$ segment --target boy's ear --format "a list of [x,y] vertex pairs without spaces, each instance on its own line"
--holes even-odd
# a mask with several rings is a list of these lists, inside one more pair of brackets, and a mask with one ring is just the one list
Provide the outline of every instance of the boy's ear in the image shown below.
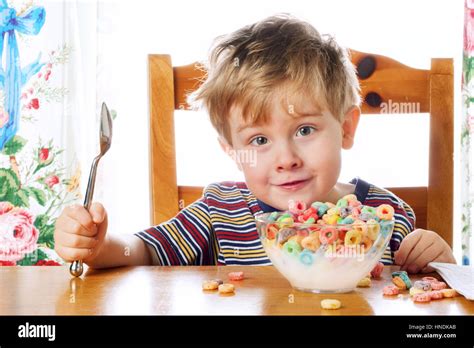
[[235,151],[234,151],[232,146],[227,142],[227,140],[220,136],[218,137],[218,141],[222,149],[236,164],[239,170],[242,171],[242,167],[240,163],[236,160]]
[[344,116],[344,120],[342,124],[342,133],[343,137],[342,142],[342,149],[351,149],[354,143],[355,134],[359,121],[361,112],[359,106],[352,106],[349,110]]

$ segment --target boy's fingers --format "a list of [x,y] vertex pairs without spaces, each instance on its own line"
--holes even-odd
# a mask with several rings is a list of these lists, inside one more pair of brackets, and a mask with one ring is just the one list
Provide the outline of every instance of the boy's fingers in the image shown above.
[[64,215],[74,220],[75,220],[87,230],[93,232],[94,227],[94,223],[90,214],[83,206],[79,205],[71,205],[73,206],[69,206],[64,209]]
[[[68,216],[62,216],[60,222],[61,226],[61,230],[62,232],[74,235],[79,235],[88,237],[92,237],[96,235],[97,233],[97,228],[95,224],[94,223],[90,229],[85,228],[81,223],[74,219]],[[62,233],[58,233],[58,235],[60,234]]]
[[102,204],[98,203],[92,203],[89,212],[92,217],[93,222],[97,224],[99,224],[103,222],[106,216],[106,211]]
[[421,273],[430,273],[434,272],[434,269],[432,268],[433,267],[428,266],[424,267],[421,271]]
[[[429,262],[439,262],[452,263],[456,263],[456,261],[453,256],[451,252],[445,249],[443,250],[442,250],[440,254],[434,258]],[[423,273],[431,273],[435,271],[431,266],[426,265],[421,271]]]
[[85,259],[92,254],[92,249],[83,249],[71,248],[58,245],[55,249],[58,254],[59,255],[67,262],[71,262],[75,260],[83,260]]
[[100,224],[97,229],[98,229],[97,233],[95,237],[98,241],[103,240],[104,236],[106,233],[108,226],[108,219],[107,214],[104,209],[105,214],[103,220]]
[[407,262],[408,270],[412,273],[417,273],[421,270],[427,268],[427,264],[432,261],[436,260],[443,252],[443,251],[436,243],[432,244],[421,252],[416,259],[411,262]]
[[62,246],[72,248],[76,248],[80,249],[83,248],[87,249],[94,248],[98,242],[97,238],[85,236],[77,234],[65,233],[61,233],[57,235],[55,242]]
[[412,273],[416,273],[419,269],[418,269],[414,266],[414,262],[420,255],[424,254],[426,249],[430,248],[434,243],[434,241],[428,239],[428,236],[425,234],[423,234],[416,245],[413,247],[410,253],[402,266],[402,269],[406,269],[411,265],[413,265],[408,271]]
[[395,263],[400,266],[404,265],[406,260],[414,247],[416,246],[422,235],[421,230],[416,230],[406,236],[402,241],[398,250],[395,254]]

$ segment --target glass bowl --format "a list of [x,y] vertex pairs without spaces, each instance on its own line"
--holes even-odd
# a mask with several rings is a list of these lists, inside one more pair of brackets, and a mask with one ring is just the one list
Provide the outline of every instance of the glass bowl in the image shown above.
[[260,239],[269,258],[278,271],[289,281],[293,288],[302,291],[318,293],[343,293],[352,291],[360,280],[370,272],[381,258],[390,240],[394,225],[394,220],[371,221],[362,225],[360,222],[349,224],[326,224],[284,223],[275,221],[285,212],[277,213],[264,213],[256,215],[256,224]]

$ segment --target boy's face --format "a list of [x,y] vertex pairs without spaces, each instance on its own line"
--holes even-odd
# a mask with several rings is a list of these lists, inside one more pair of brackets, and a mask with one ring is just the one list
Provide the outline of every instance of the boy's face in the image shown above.
[[341,148],[349,149],[352,145],[360,113],[357,107],[352,108],[346,115],[342,124],[328,110],[315,106],[302,94],[289,98],[280,92],[276,92],[273,97],[268,122],[258,125],[249,125],[244,123],[239,107],[232,107],[230,114],[230,131],[233,147],[229,146],[224,140],[220,139],[221,144],[225,151],[231,154],[244,174],[247,186],[258,199],[280,210],[287,210],[289,199],[299,200],[309,204],[315,201],[328,201],[335,202],[344,192],[336,185],[341,169]]

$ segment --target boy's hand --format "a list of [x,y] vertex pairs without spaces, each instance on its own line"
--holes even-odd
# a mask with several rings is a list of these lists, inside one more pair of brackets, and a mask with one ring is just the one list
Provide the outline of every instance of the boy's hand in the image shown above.
[[101,203],[93,203],[88,212],[82,205],[75,205],[66,207],[56,221],[54,236],[55,244],[55,250],[59,256],[68,262],[75,260],[82,260],[87,263],[91,262],[99,253],[105,238],[108,223],[107,214]]
[[450,247],[438,234],[432,231],[420,229],[417,229],[410,233],[403,239],[398,251],[395,254],[395,264],[400,265],[402,270],[406,270],[410,273],[426,273],[433,272],[433,268],[427,266],[429,262],[435,262],[456,263],[454,256]]

